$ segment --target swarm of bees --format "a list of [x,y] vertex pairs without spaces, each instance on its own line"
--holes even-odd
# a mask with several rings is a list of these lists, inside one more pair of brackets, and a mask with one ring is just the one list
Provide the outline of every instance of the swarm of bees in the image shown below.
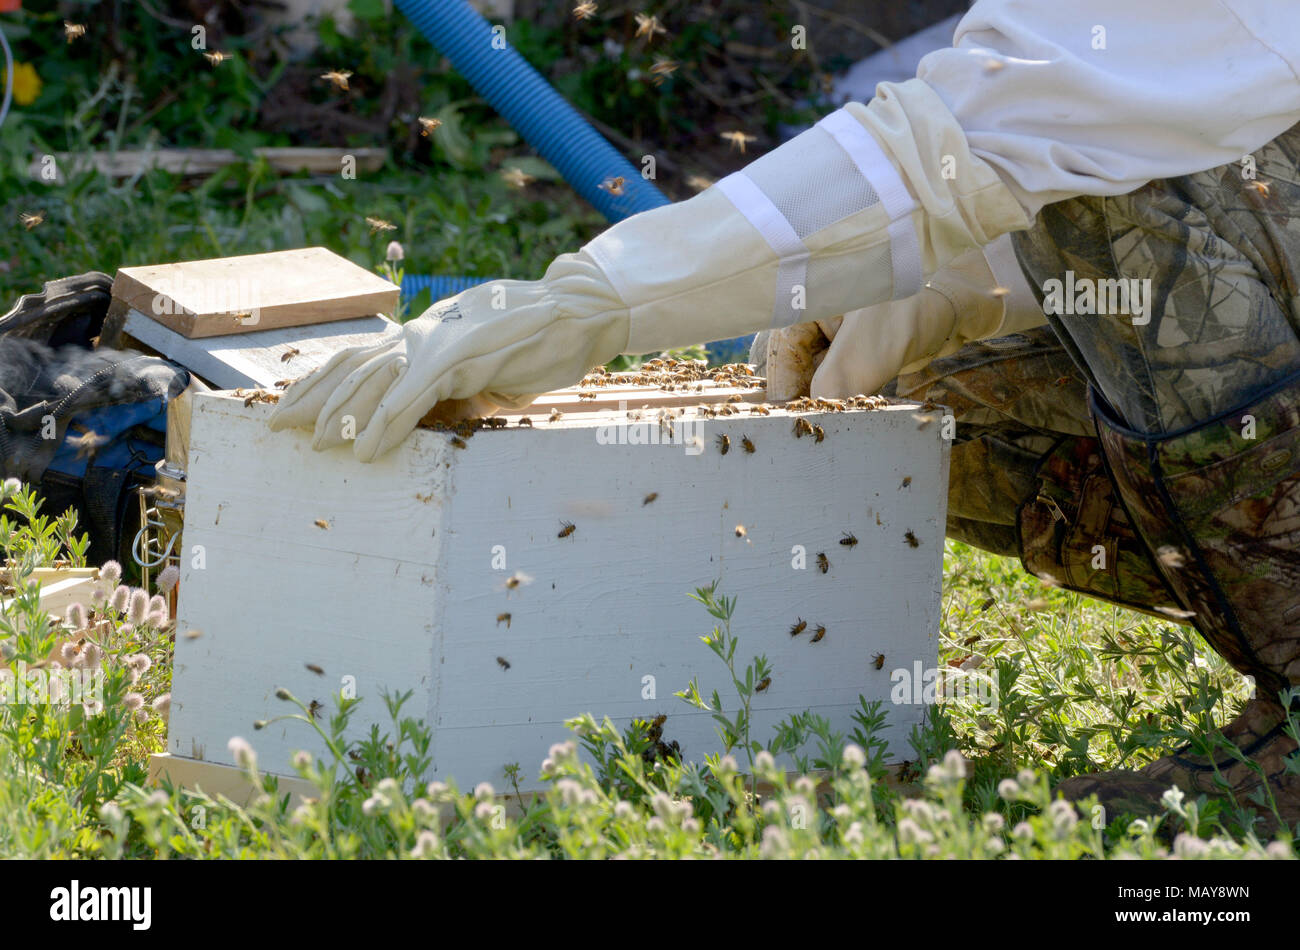
[[338,91],[345,91],[349,90],[348,79],[353,75],[351,71],[345,70],[329,70],[318,78],[325,80],[335,87]]
[[[596,367],[578,383],[581,388],[652,386],[667,392],[695,391],[702,392],[707,388],[731,388],[752,389],[763,388],[763,379],[754,376],[752,368],[745,364],[729,364],[709,369],[705,360],[678,360],[666,356],[645,361],[638,369],[625,372],[612,373],[603,367]],[[733,405],[710,409],[712,413],[727,415],[738,411]],[[742,401],[742,396],[733,401]]]

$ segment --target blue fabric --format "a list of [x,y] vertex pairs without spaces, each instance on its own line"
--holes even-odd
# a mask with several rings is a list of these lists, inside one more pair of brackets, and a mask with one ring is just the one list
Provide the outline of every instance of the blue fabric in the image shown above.
[[73,416],[66,436],[47,469],[76,477],[84,477],[92,453],[84,453],[78,458],[79,447],[69,440],[81,436],[78,426],[109,440],[93,452],[96,467],[134,471],[155,465],[164,456],[162,445],[123,434],[139,425],[166,434],[166,405],[163,399],[157,398],[143,402],[102,407]]

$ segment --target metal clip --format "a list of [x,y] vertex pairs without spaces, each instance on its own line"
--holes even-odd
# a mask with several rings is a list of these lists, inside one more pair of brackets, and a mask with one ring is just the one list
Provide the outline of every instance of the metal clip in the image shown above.
[[1047,506],[1052,513],[1054,521],[1067,521],[1066,517],[1059,505],[1051,498],[1043,493],[1039,493],[1036,500]]

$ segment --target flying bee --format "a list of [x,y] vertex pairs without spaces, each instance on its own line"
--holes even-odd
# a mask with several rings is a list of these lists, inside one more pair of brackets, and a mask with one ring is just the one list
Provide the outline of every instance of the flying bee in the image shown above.
[[920,543],[919,539],[915,535],[913,531],[910,529],[905,532],[904,536],[908,545],[913,548],[919,547]]
[[497,664],[501,667],[503,671],[511,669],[511,663],[504,657],[498,656],[496,659]]
[[812,430],[815,437],[815,443],[821,443],[825,438],[825,433],[823,427],[819,425],[815,425]]
[[988,293],[995,298],[1000,298],[1008,296],[1011,292],[1009,288],[1002,286],[994,286]]
[[311,672],[319,676],[323,676],[324,672],[323,668],[316,664],[310,663],[306,663],[305,668]]
[[803,632],[807,626],[807,622],[799,618],[798,618],[796,623],[790,628],[789,632],[792,637],[797,636]]
[[390,222],[380,218],[371,216],[367,216],[365,220],[370,229],[371,234],[388,231],[396,229],[396,226]]
[[343,70],[330,70],[318,77],[329,82],[337,89],[341,91],[347,91],[349,88],[348,79],[353,75],[351,71]]
[[510,627],[512,618],[512,614],[509,612],[503,612],[496,616],[496,625],[499,626],[502,622],[506,623],[508,630]]
[[918,420],[917,431],[923,430],[933,423],[934,419],[933,415],[913,415],[914,419]]
[[518,571],[505,580],[505,586],[507,590],[514,590],[521,586],[531,583],[532,578],[524,573]]
[[203,55],[214,68],[226,60],[231,58],[231,54],[220,51],[211,51],[209,52],[204,52]]
[[756,450],[754,443],[748,436],[742,436],[742,447],[747,454],[754,454]]
[[635,37],[647,36],[649,42],[653,42],[655,35],[661,33],[668,33],[656,16],[637,13],[635,17],[637,27]]
[[912,476],[907,476],[903,478],[901,483],[900,488],[905,488],[910,487],[912,480]]
[[287,362],[291,359],[301,354],[300,351],[297,347],[291,347],[283,353],[280,358],[280,362]]
[[522,189],[532,182],[536,180],[534,176],[530,175],[516,167],[511,167],[502,171],[501,175],[508,185],[515,188]]
[[697,175],[691,175],[686,180],[686,184],[693,189],[697,191],[702,191],[712,186],[714,182],[710,179],[706,177]]
[[184,637],[188,640],[196,640],[202,637],[203,635],[202,631],[194,629],[185,632]]
[[533,424],[531,418],[527,417],[522,417],[518,420],[517,425],[519,427],[527,427],[532,428]]
[[565,522],[561,521],[562,527],[557,536],[559,538],[565,538],[570,536],[575,532],[576,528],[574,524],[570,522]]
[[575,18],[581,20],[585,20],[595,15],[597,11],[597,3],[588,1],[577,4],[572,11]]
[[741,153],[745,153],[747,144],[757,140],[757,136],[749,134],[739,130],[720,133],[720,137],[730,143],[732,147]]
[[771,677],[766,675],[755,687],[755,692],[763,692],[767,690],[771,684]]
[[841,545],[852,548],[858,543],[858,539],[852,533],[845,532],[839,542]]
[[594,400],[597,398],[597,394],[593,392],[580,392],[577,397],[581,400]]
[[882,652],[875,655],[872,666],[877,670],[882,670],[885,660],[885,656]]
[[311,719],[315,719],[319,718],[319,712],[324,708],[323,704],[313,699],[309,705],[308,712]]
[[327,520],[323,519],[317,519],[313,522],[317,527],[323,530],[327,530],[330,528],[330,524]]
[[818,625],[815,630],[810,642],[815,643],[819,642],[825,635],[826,631],[826,627],[823,625]]
[[70,44],[76,39],[84,36],[86,29],[85,24],[76,24],[64,19],[63,26],[68,44]]
[[644,497],[643,502],[643,506],[649,505],[656,500],[658,496],[658,492],[650,492]]
[[45,222],[45,213],[42,211],[31,213],[23,212],[19,214],[20,220],[28,232],[41,224]]
[[452,436],[450,440],[450,444],[457,449],[463,449],[467,448],[467,442],[459,436]]
[[549,414],[548,421],[553,423],[558,421],[562,418],[563,414],[558,408],[553,408]]
[[716,438],[716,443],[719,448],[720,454],[724,455],[727,454],[730,448],[730,438],[725,434],[721,434]]
[[652,76],[652,82],[657,86],[662,84],[664,80],[673,74],[677,69],[679,65],[677,62],[669,59],[657,59],[650,68],[650,72]]
[[1267,198],[1270,194],[1270,186],[1267,182],[1256,180],[1251,180],[1247,186],[1254,190],[1263,197]]
[[830,565],[827,555],[823,552],[817,555],[817,564],[820,571],[824,574],[828,573]]
[[625,192],[625,178],[621,176],[608,177],[600,184],[597,187],[615,196],[622,196]]
[[744,526],[740,524],[735,526],[735,536],[738,538],[746,538],[747,532]]
[[432,132],[437,130],[443,124],[443,120],[435,118],[418,117],[418,122],[421,127],[421,137],[428,137]]

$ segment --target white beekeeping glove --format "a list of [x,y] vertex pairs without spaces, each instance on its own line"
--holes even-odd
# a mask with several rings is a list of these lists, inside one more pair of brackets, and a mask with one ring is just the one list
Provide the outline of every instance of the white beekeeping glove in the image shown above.
[[436,402],[484,394],[489,400],[521,403],[530,395],[576,382],[587,369],[623,353],[644,353],[836,316],[877,302],[912,296],[943,263],[1008,231],[1030,226],[1026,212],[990,165],[971,154],[958,122],[928,85],[914,80],[881,86],[870,105],[848,104],[801,135],[688,201],[636,215],[607,230],[575,254],[558,257],[539,282],[498,281],[467,290],[407,324],[393,341],[346,351],[287,391],[271,420],[274,427],[315,425],[317,449],[345,441],[347,420],[356,428],[356,455],[369,461],[401,441]]
[[[828,399],[875,392],[899,374],[917,371],[936,358],[953,353],[967,343],[1017,332],[1044,324],[1046,319],[1014,256],[1009,236],[1003,236],[980,250],[966,252],[934,275],[919,293],[905,300],[888,302],[846,313],[810,381],[809,394]],[[779,354],[775,344],[769,349],[769,362]],[[769,380],[783,376],[769,365]]]

